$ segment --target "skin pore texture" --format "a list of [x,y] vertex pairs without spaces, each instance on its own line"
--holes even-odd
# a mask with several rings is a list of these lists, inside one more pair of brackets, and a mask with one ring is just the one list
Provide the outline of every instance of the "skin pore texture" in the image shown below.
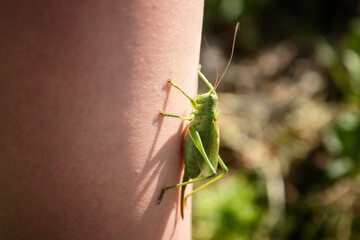
[[186,98],[167,83],[167,79],[171,78],[193,97],[196,93],[203,12],[203,1],[151,0],[28,1],[22,0],[7,0],[0,3],[0,235],[1,239],[191,239],[191,201],[185,211],[184,222],[179,216],[179,189],[169,190],[159,206],[156,202],[162,188],[180,182],[183,168],[181,153],[183,133],[187,123],[178,119],[165,118],[159,115],[159,109],[186,117],[191,110],[191,106]]

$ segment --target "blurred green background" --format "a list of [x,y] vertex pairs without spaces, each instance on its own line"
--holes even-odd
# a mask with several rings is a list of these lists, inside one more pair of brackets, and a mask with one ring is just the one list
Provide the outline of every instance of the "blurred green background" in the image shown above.
[[[221,144],[220,154],[230,169],[230,173],[220,181],[194,195],[193,202],[193,239],[199,239],[310,240],[360,240],[360,17],[360,1],[344,0],[304,0],[296,1],[274,0],[205,0],[204,31],[222,73],[229,58],[235,22],[241,22],[233,61],[228,72],[219,87]],[[212,82],[215,78],[216,71],[208,50],[203,47],[201,59],[202,71]],[[207,89],[200,83],[200,93]]]

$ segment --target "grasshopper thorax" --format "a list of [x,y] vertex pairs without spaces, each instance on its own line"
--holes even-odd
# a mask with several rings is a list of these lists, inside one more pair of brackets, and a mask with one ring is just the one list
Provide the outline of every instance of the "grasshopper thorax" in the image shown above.
[[195,101],[198,107],[197,110],[201,113],[209,115],[217,116],[217,109],[218,99],[217,95],[215,91],[209,91],[209,92],[196,96]]
[[195,100],[196,104],[200,105],[209,104],[216,104],[218,100],[218,98],[216,92],[212,90],[213,91],[206,92],[208,93],[201,94],[197,96],[196,96]]

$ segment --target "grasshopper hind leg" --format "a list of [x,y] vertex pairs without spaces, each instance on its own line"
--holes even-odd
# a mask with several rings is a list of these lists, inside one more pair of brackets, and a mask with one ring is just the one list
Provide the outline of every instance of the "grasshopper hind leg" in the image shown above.
[[[202,189],[217,181],[223,177],[228,173],[228,169],[227,167],[219,155],[218,154],[218,159],[219,163],[222,168],[224,172],[215,178],[211,180],[203,185],[199,187],[192,192],[186,196],[184,200],[185,202],[184,204],[186,205],[186,200],[187,202],[188,197],[189,197],[197,192]],[[212,177],[215,175],[210,176]]]
[[[171,189],[174,188],[187,185],[193,183],[204,180],[214,177],[215,174],[211,174],[213,175],[208,176],[193,180],[189,181],[186,181],[179,184],[174,185],[166,187],[162,189],[157,201],[157,204],[160,204],[164,195],[166,191]],[[189,178],[185,178],[185,176],[184,175],[183,181],[186,179],[190,179]]]

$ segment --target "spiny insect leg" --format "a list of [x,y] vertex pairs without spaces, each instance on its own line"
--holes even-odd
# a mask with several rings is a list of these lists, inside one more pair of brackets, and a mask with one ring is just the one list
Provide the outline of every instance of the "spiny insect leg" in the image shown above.
[[193,117],[192,116],[188,117],[184,117],[176,115],[165,113],[164,114],[163,110],[159,110],[159,113],[164,116],[177,118],[185,120],[189,120],[189,121],[193,120]]
[[170,189],[186,185],[197,182],[205,180],[213,177],[214,175],[215,174],[208,176],[193,180],[184,182],[174,185],[166,187],[162,189],[159,198],[158,196],[158,200],[157,204],[161,204],[160,203],[166,191]]
[[222,168],[224,172],[215,178],[201,186],[196,189],[185,197],[185,206],[188,197],[194,194],[200,190],[217,181],[223,177],[228,173],[228,169],[227,167],[221,158],[219,154],[218,156],[218,159],[219,163]]
[[193,98],[192,98],[187,94],[186,94],[184,90],[172,81],[172,79],[168,79],[168,82],[182,93],[189,99],[193,107],[196,108],[197,105],[196,104]]

